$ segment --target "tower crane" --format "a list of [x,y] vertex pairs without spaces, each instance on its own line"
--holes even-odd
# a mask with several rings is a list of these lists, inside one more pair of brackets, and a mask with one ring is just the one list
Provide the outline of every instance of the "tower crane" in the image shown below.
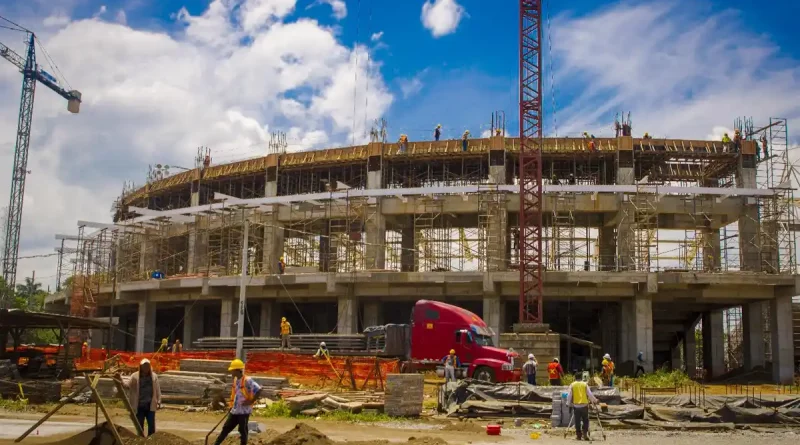
[[[34,97],[37,82],[46,86],[67,100],[67,108],[72,113],[79,113],[81,98],[80,92],[63,88],[55,77],[39,67],[36,60],[35,44],[37,39],[34,33],[1,16],[0,20],[11,25],[1,27],[24,33],[26,37],[26,57],[22,57],[4,44],[0,42],[0,56],[18,68],[23,76],[14,159],[12,166],[12,180],[7,219],[3,257],[3,277],[9,290],[14,288],[17,267],[25,184],[28,172],[27,167],[33,113]],[[2,298],[4,308],[10,299],[8,295]]]

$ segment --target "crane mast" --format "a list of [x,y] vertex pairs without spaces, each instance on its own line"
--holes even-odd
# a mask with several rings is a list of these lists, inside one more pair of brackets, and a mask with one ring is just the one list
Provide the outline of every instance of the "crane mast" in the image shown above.
[[519,84],[520,100],[519,105],[520,141],[519,169],[520,187],[520,211],[519,215],[520,237],[520,286],[519,323],[543,323],[542,306],[543,290],[542,237],[542,130],[542,55],[541,51],[542,31],[541,27],[542,17],[542,0],[519,0],[520,14],[520,65]]
[[[21,27],[20,30],[27,33],[27,50],[24,58],[0,42],[0,56],[15,65],[23,74],[23,80],[19,111],[17,133],[11,177],[12,181],[8,209],[4,248],[2,260],[3,276],[9,292],[13,291],[16,276],[24,197],[31,132],[36,84],[40,82],[63,97],[68,100],[68,111],[78,114],[82,95],[77,91],[69,91],[61,87],[53,77],[39,68],[36,61],[35,42],[35,34]],[[3,295],[3,307],[7,307],[10,300],[9,295]]]

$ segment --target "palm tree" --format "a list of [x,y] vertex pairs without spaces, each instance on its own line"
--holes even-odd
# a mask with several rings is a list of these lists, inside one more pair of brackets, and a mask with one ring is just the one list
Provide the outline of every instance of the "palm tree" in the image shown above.
[[35,303],[34,298],[36,296],[42,292],[41,283],[34,282],[33,278],[29,277],[25,277],[25,283],[16,285],[17,297],[25,302],[27,307],[30,308],[33,303]]

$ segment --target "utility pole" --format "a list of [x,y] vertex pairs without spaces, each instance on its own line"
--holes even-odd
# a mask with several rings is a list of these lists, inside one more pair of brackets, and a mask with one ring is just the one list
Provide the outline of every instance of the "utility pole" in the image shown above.
[[243,343],[246,303],[246,281],[248,265],[248,242],[249,222],[247,219],[245,210],[243,210],[243,237],[240,284],[239,291],[239,307],[237,323],[236,354],[237,358],[244,360],[243,353]]

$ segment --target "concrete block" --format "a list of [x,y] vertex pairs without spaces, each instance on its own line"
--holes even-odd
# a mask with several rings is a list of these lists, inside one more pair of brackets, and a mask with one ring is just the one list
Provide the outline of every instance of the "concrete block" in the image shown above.
[[424,377],[420,374],[388,374],[386,378],[385,403],[384,408],[385,413],[390,416],[401,417],[414,417],[419,416],[422,412],[424,396]]

